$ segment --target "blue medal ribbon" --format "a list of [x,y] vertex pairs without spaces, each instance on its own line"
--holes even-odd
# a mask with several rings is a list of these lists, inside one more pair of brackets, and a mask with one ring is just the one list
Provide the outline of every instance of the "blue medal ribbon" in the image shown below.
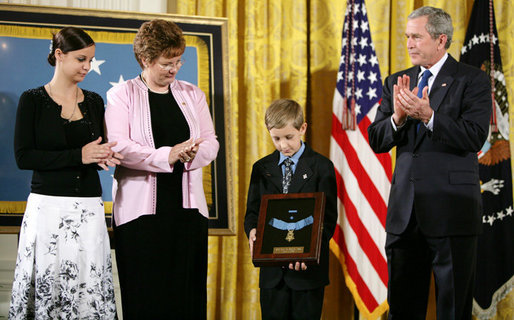
[[272,218],[269,222],[270,225],[277,229],[282,230],[300,230],[309,225],[313,224],[313,217],[312,215],[308,217],[296,222],[285,222],[285,221],[274,218]]

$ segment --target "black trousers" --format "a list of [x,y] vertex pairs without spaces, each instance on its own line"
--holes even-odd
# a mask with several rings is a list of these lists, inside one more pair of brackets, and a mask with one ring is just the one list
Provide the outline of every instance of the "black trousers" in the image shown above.
[[406,231],[402,235],[387,234],[386,246],[389,280],[388,287],[389,319],[394,320],[407,319],[411,320],[420,319],[425,319],[426,315],[431,271],[433,271],[435,280],[437,317],[438,320],[471,320],[473,290],[475,277],[477,236],[426,237],[420,230],[413,213],[413,217]]
[[206,287],[207,275],[207,219],[196,210],[186,209],[179,209],[167,214],[148,215],[142,216],[135,220],[114,228],[115,250],[120,282],[122,301],[123,319],[150,319],[154,320],[167,319],[206,319],[207,291]]
[[308,290],[294,290],[287,286],[283,280],[276,288],[260,288],[260,299],[262,318],[264,320],[319,320],[321,316],[322,312],[324,293],[324,287]]

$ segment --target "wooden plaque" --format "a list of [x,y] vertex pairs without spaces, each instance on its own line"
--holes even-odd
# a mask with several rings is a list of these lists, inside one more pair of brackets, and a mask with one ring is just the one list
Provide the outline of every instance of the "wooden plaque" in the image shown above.
[[322,236],[325,201],[325,194],[321,192],[311,193],[267,194],[262,197],[252,259],[255,266],[284,266],[292,262],[303,262],[308,265],[319,264]]

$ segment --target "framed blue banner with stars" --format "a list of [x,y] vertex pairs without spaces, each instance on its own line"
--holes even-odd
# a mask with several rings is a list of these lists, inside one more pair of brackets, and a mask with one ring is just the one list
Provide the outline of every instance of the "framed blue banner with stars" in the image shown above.
[[[233,187],[227,182],[234,181],[233,162],[227,155],[233,147],[229,130],[230,116],[227,47],[227,20],[222,18],[211,18],[162,14],[149,14],[17,5],[0,4],[0,89],[0,232],[17,232],[22,218],[30,188],[32,171],[18,169],[14,158],[13,145],[14,126],[18,101],[23,91],[41,86],[52,78],[54,70],[46,61],[49,50],[51,36],[65,26],[75,26],[83,29],[92,37],[96,44],[95,56],[89,73],[78,87],[99,93],[106,102],[106,93],[113,85],[135,77],[142,71],[134,56],[132,44],[137,30],[143,22],[157,18],[167,19],[175,22],[183,29],[186,40],[186,48],[183,58],[187,62],[182,67],[176,78],[195,84],[205,93],[220,145],[217,159],[209,166],[204,169],[204,188],[209,208],[209,235],[235,235]],[[100,172],[106,212],[106,219],[110,220],[112,205],[112,170]]]

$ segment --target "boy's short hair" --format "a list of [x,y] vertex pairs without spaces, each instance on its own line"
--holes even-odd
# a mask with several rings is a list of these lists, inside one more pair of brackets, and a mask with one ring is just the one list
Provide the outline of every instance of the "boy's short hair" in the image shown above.
[[299,131],[304,122],[304,119],[302,107],[295,101],[290,99],[279,99],[274,101],[273,101],[266,111],[265,116],[265,124],[268,130],[275,128],[280,129],[286,126],[291,123],[293,127]]

